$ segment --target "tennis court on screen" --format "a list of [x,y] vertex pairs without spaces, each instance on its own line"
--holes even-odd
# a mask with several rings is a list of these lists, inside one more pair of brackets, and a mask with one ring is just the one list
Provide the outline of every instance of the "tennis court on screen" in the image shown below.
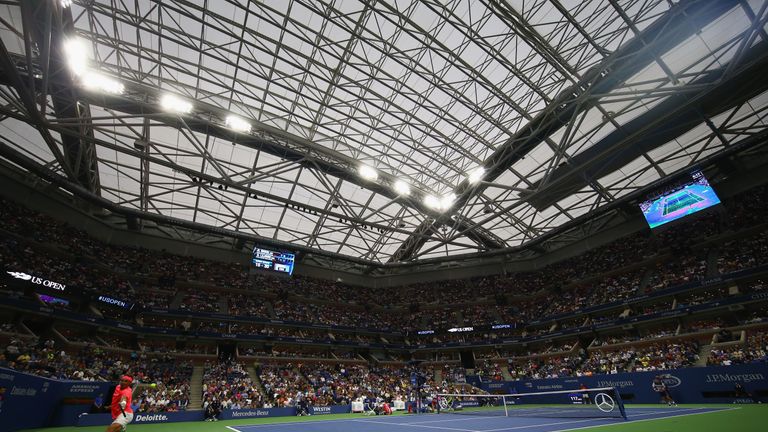
[[628,420],[608,418],[568,419],[525,417],[497,417],[465,415],[422,415],[385,417],[381,416],[339,420],[252,425],[227,426],[233,432],[264,432],[268,431],[285,432],[454,432],[513,432],[517,431],[528,432],[555,432],[581,429],[591,427],[652,420],[670,417],[699,415],[713,412],[739,408],[658,408],[627,408]]

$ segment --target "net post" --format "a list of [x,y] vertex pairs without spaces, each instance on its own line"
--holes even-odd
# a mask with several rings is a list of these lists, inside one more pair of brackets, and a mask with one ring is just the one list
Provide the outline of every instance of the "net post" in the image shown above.
[[625,421],[628,420],[625,409],[625,407],[618,388],[614,388],[614,395],[622,417]]
[[506,401],[506,396],[504,395],[502,395],[502,401],[504,408],[505,417],[509,417],[508,409]]

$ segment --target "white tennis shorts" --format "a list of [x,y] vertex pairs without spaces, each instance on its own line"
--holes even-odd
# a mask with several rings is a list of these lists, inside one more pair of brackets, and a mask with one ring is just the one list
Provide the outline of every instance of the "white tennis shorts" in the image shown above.
[[115,424],[119,424],[124,427],[128,424],[133,420],[134,414],[132,413],[127,413],[123,414],[121,413],[118,417],[114,419],[112,423]]

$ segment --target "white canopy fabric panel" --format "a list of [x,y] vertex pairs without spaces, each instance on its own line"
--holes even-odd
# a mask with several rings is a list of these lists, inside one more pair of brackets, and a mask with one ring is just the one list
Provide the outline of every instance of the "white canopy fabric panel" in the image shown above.
[[[247,0],[76,0],[68,10],[52,2],[63,21],[59,40],[77,36],[87,47],[88,67],[126,85],[116,103],[89,92],[77,77],[72,78],[75,97],[89,103],[80,119],[61,118],[52,98],[45,113],[50,139],[23,107],[22,96],[8,79],[0,84],[0,98],[6,106],[0,127],[3,143],[62,175],[68,174],[58,153],[68,152],[60,131],[75,127],[95,148],[100,196],[118,205],[381,264],[399,258],[408,244],[420,245],[404,260],[443,257],[522,245],[696,163],[765,128],[765,91],[697,120],[691,127],[652,146],[605,173],[595,168],[605,156],[636,137],[618,135],[677,96],[709,90],[738,72],[749,50],[766,43],[766,1],[732,2],[700,25],[693,16],[683,24],[702,27],[657,53],[654,24],[686,8],[706,10],[707,2],[652,0],[561,1],[423,0],[419,1],[293,0],[266,2]],[[530,127],[565,106],[576,106],[571,115],[523,154],[478,185],[467,185],[467,176],[478,167],[499,168],[492,164]],[[42,81],[40,46],[29,49],[23,38],[22,1],[0,5],[0,40],[17,65],[32,57]],[[621,52],[640,38],[653,58],[604,92],[590,88],[591,84],[610,79]],[[565,187],[560,173],[571,166],[585,184],[543,206],[536,201]],[[168,92],[192,104],[191,112],[177,115],[158,112],[156,101]],[[437,199],[458,193],[460,200],[446,214],[422,204],[429,194]],[[232,133],[225,118],[231,114],[248,123],[251,131]],[[356,171],[362,165],[376,169],[379,179],[365,181]],[[397,178],[413,190],[409,198],[392,191]],[[722,73],[718,82],[701,84],[712,73]],[[616,148],[602,148],[615,140]]]

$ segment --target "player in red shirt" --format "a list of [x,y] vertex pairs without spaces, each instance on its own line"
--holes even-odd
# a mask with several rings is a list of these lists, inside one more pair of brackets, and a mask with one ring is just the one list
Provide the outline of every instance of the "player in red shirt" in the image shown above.
[[119,385],[116,387],[112,397],[111,407],[111,411],[113,422],[107,427],[106,432],[120,432],[125,430],[127,424],[131,422],[133,418],[133,411],[131,406],[133,390],[131,386],[133,381],[132,377],[126,375],[121,377]]
[[390,415],[392,414],[392,410],[389,404],[385,401],[386,402],[382,402],[381,406],[382,414],[385,415]]

